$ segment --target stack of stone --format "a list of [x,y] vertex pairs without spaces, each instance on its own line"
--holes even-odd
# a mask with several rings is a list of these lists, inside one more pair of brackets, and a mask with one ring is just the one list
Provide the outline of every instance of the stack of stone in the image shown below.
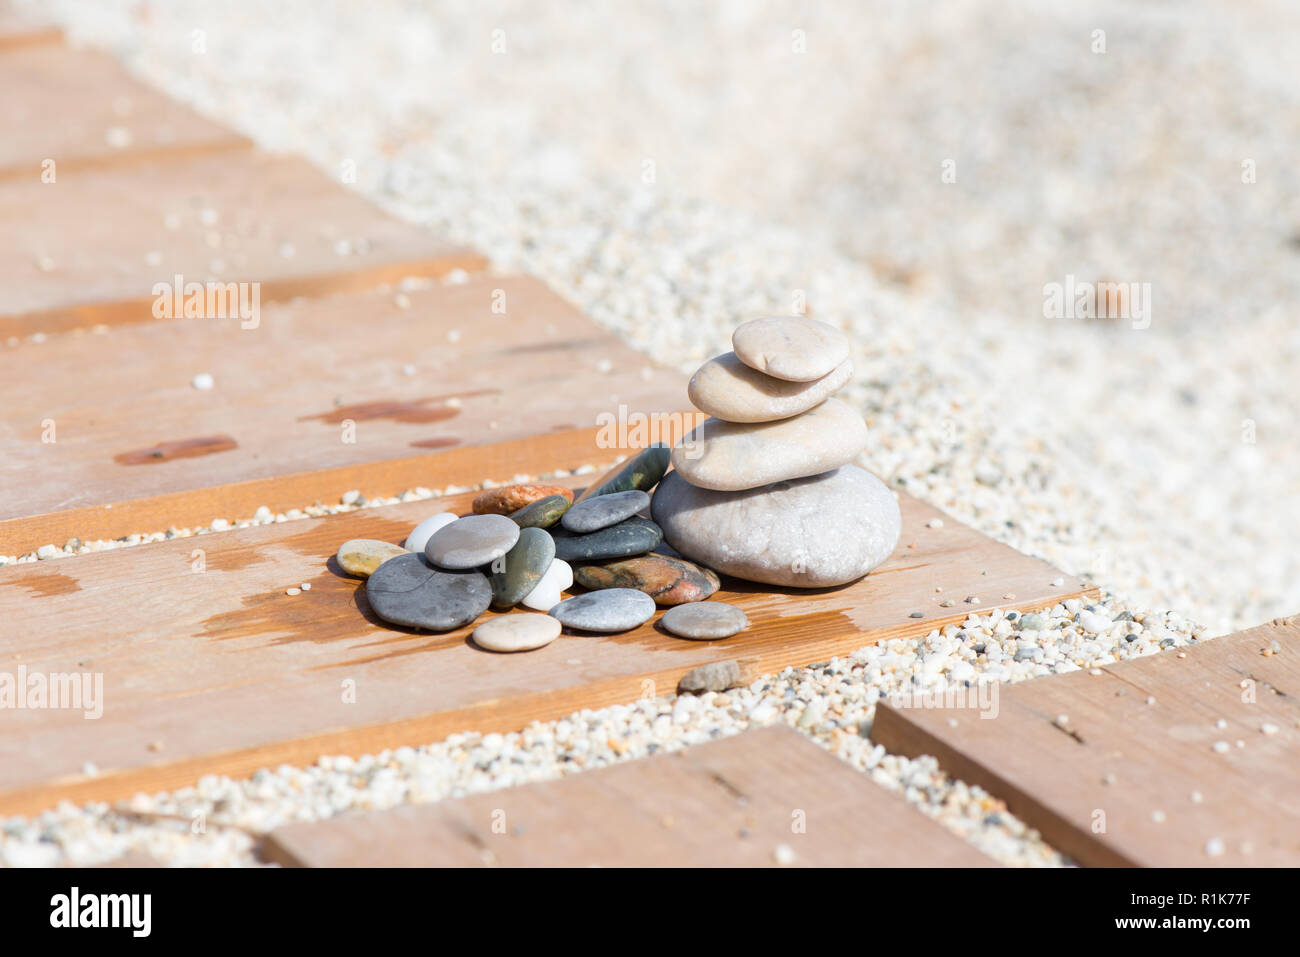
[[861,415],[833,396],[851,380],[848,339],[825,322],[801,317],[755,319],[738,327],[732,337],[734,351],[707,361],[690,380],[688,391],[693,405],[712,416],[682,440],[672,452],[672,470],[653,495],[653,516],[669,545],[684,557],[734,577],[782,586],[827,587],[855,581],[885,560],[897,545],[901,518],[896,498],[877,477],[851,464],[865,449],[869,438]]

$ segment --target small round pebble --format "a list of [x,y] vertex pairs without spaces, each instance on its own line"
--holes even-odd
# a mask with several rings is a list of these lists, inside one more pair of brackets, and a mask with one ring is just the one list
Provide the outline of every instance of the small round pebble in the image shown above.
[[507,516],[495,514],[482,514],[463,517],[441,528],[432,535],[425,547],[425,554],[430,561],[439,567],[456,570],[473,568],[486,565],[503,556],[513,548],[520,536],[520,527]]
[[550,609],[550,614],[566,626],[585,631],[609,633],[626,631],[637,627],[652,618],[656,609],[654,599],[642,592],[634,589],[616,588],[591,592],[564,600]]
[[567,530],[580,534],[592,532],[617,524],[649,507],[650,497],[646,492],[634,489],[606,494],[583,500],[574,505],[563,514],[560,524]]
[[354,539],[343,543],[337,552],[336,559],[339,565],[347,574],[365,578],[370,576],[385,561],[409,553],[405,548],[383,541],[366,539]]
[[410,552],[423,552],[430,538],[439,530],[457,520],[459,516],[450,512],[443,512],[432,516],[418,524],[409,535],[405,543],[406,549]]
[[500,652],[514,652],[531,650],[547,645],[561,634],[562,624],[555,618],[546,614],[515,613],[501,616],[478,625],[472,635],[474,642],[484,649]]
[[750,625],[747,616],[740,608],[723,602],[705,601],[671,607],[661,618],[661,623],[665,630],[679,637],[698,640],[711,640],[729,637],[742,631]]

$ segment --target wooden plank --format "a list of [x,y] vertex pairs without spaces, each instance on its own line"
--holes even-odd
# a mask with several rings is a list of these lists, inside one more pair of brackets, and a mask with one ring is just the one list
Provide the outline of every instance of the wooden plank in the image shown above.
[[[798,592],[727,580],[718,598],[744,608],[752,628],[724,642],[694,642],[673,638],[651,624],[617,636],[567,635],[537,651],[510,657],[483,652],[468,642],[469,627],[438,636],[395,630],[373,621],[360,583],[342,576],[330,560],[341,541],[364,536],[400,543],[414,524],[439,510],[467,512],[473,493],[0,568],[0,623],[0,644],[0,672],[102,674],[103,716],[91,721],[73,709],[0,710],[0,814],[33,812],[66,800],[106,800],[193,784],[204,772],[246,776],[261,767],[309,763],[322,753],[358,754],[437,740],[455,731],[514,731],[529,723],[672,691],[684,673],[704,663],[737,659],[757,674],[822,661],[884,639],[918,634],[963,618],[974,606],[939,607],[940,594],[978,596],[981,610],[1039,607],[1082,592],[1084,583],[1069,578],[1061,589],[1049,585],[1061,573],[948,518],[940,529],[926,527],[938,510],[903,495],[903,540],[897,553],[867,578],[844,588]],[[290,598],[284,591],[306,581],[311,590]]]
[[477,270],[486,265],[482,257],[389,216],[301,160],[273,157],[248,150],[102,171],[63,173],[53,185],[34,180],[0,182],[0,339],[91,326],[155,321],[156,286],[173,284],[179,274],[185,283],[243,283],[249,305],[255,290],[262,308],[271,302],[369,289],[410,276],[437,277],[454,269]]
[[[256,329],[242,329],[237,320],[172,320],[116,329],[105,335],[75,335],[0,349],[0,380],[6,383],[6,411],[0,437],[0,555],[23,553],[76,535],[86,540],[209,523],[214,517],[250,517],[261,504],[280,511],[319,500],[336,502],[341,493],[356,487],[369,496],[390,495],[435,482],[466,485],[541,469],[611,463],[624,453],[594,445],[598,416],[625,407],[647,415],[685,403],[685,376],[652,365],[533,278],[487,278],[410,293],[402,309],[391,292],[358,294],[266,307]],[[203,371],[215,377],[212,390],[193,389],[192,378]],[[677,427],[667,441],[696,420],[693,414],[663,421]],[[506,314],[493,313],[493,303],[505,303]]]
[[[879,705],[871,737],[893,753],[934,755],[951,775],[986,788],[1056,847],[1082,864],[1101,866],[1300,866],[1300,623],[1280,621],[1174,652],[1107,666],[1097,676],[1084,671],[1000,688],[995,719],[983,720],[974,712]],[[1228,743],[1226,754],[1214,750],[1219,741]],[[1282,652],[1265,656],[1275,641]]]
[[[251,147],[250,140],[135,80],[113,56],[93,50],[76,50],[60,44],[31,44],[30,40],[0,57],[0,128],[6,131],[0,142],[0,179],[15,178],[41,184],[46,162],[53,160],[58,178],[73,171]],[[4,50],[4,29],[0,24],[0,50]]]
[[776,726],[747,732],[678,751],[548,781],[439,802],[288,825],[269,834],[262,847],[263,858],[287,866],[348,867],[464,867],[468,866],[577,867],[775,867],[782,845],[791,865],[809,867],[987,867],[995,864],[970,845],[792,729]]
[[57,44],[63,39],[62,30],[53,23],[29,18],[26,14],[18,12],[5,0],[0,0],[0,53],[6,53],[30,46],[44,44]]

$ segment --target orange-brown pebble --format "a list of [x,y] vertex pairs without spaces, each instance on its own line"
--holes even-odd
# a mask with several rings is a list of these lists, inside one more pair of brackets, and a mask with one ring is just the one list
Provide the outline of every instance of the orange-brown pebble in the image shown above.
[[535,484],[524,484],[498,488],[483,492],[472,501],[472,511],[476,514],[495,514],[508,515],[538,500],[554,495],[561,495],[572,503],[574,492],[570,489],[551,485]]

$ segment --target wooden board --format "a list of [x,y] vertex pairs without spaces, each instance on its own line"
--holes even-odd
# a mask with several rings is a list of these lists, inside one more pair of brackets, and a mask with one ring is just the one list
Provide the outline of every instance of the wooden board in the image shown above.
[[61,30],[54,24],[33,19],[15,10],[11,4],[5,0],[0,0],[0,53],[10,52],[33,45],[59,43],[63,35]]
[[[892,753],[934,755],[949,774],[987,789],[1061,851],[1087,866],[1300,866],[1300,625],[1274,623],[1187,648],[1184,658],[1172,652],[1104,667],[1100,676],[1081,671],[1000,688],[996,719],[982,719],[973,711],[878,706],[871,737]],[[1207,854],[1207,843],[1216,838],[1224,843],[1221,855]],[[1276,640],[1281,654],[1261,654]],[[1213,750],[1219,740],[1229,743],[1227,754]],[[1269,735],[1260,731],[1266,723],[1278,729]],[[1242,700],[1253,689],[1253,702]]]
[[[464,495],[0,568],[0,660],[0,671],[103,674],[104,712],[94,721],[73,710],[0,710],[0,814],[32,812],[68,800],[111,799],[192,784],[202,773],[250,774],[259,767],[309,763],[323,753],[359,754],[433,741],[460,730],[504,731],[577,712],[673,691],[682,675],[700,664],[737,659],[756,674],[817,662],[887,638],[917,634],[993,607],[1035,608],[1082,592],[1083,583],[1069,578],[1062,589],[1048,584],[1061,573],[948,518],[940,529],[925,527],[938,511],[903,495],[903,536],[898,553],[868,577],[844,588],[798,592],[729,581],[717,598],[742,606],[753,623],[749,631],[722,642],[694,642],[671,637],[651,624],[617,636],[568,635],[533,653],[501,656],[482,651],[468,642],[469,627],[438,636],[385,628],[370,614],[361,583],[341,575],[330,559],[342,541],[365,536],[399,543],[418,521],[441,510],[467,512],[472,494]],[[940,608],[942,595],[981,597],[982,604]],[[284,591],[306,581],[312,590],[290,598]],[[87,761],[99,769],[92,777],[82,772]]]
[[[6,382],[6,412],[0,431],[0,554],[20,554],[76,535],[85,540],[208,523],[216,516],[249,518],[261,504],[279,510],[337,498],[354,487],[369,496],[392,495],[420,485],[471,484],[526,471],[509,460],[519,450],[473,451],[489,443],[527,442],[536,437],[570,433],[575,441],[552,451],[563,464],[610,463],[625,453],[594,448],[592,436],[602,413],[658,414],[685,402],[685,376],[653,365],[533,278],[484,277],[467,283],[411,292],[403,309],[392,292],[356,294],[265,307],[258,327],[244,330],[237,320],[170,320],[116,329],[105,335],[73,335],[0,349],[0,381]],[[200,372],[213,375],[214,389],[195,390],[191,379]],[[679,415],[668,441],[696,420]]]
[[[116,59],[103,52],[73,49],[60,44],[43,43],[10,50],[0,57],[0,128],[6,132],[0,140],[0,179],[13,178],[41,184],[46,160],[53,160],[56,177],[78,170],[131,163],[146,159],[171,158],[250,147],[249,139],[199,114],[134,79]],[[0,24],[0,45],[5,32]]]
[[994,863],[961,839],[795,731],[779,726],[750,731],[674,752],[549,781],[439,802],[280,827],[265,839],[262,857],[287,866],[358,867],[460,867],[489,865],[535,867],[698,867],[775,866],[778,848],[784,845],[794,866],[874,867],[987,867]]
[[173,284],[179,274],[185,283],[243,283],[250,303],[255,287],[263,309],[270,302],[368,289],[410,276],[434,277],[456,269],[477,270],[486,264],[480,255],[436,238],[421,228],[396,220],[303,161],[232,150],[222,154],[97,171],[61,173],[53,185],[34,180],[0,182],[0,343],[11,337],[105,324],[153,322],[157,284]]

